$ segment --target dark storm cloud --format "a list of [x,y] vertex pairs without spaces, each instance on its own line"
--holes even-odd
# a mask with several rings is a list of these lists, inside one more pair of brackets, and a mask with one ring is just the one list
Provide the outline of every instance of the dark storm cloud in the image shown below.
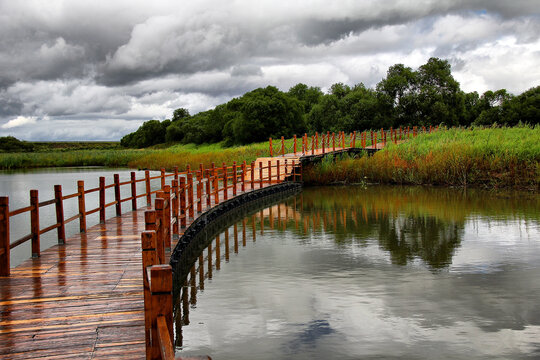
[[[484,0],[354,1],[343,3],[314,0],[299,2],[220,2],[211,0],[183,3],[168,0],[142,1],[38,1],[0,1],[0,126],[19,116],[36,119],[35,127],[41,127],[43,116],[49,116],[52,123],[58,117],[89,119],[122,116],[126,119],[166,118],[177,107],[188,107],[192,113],[210,108],[232,97],[261,86],[274,85],[284,90],[298,82],[326,88],[334,82],[359,83],[372,86],[383,77],[388,66],[401,61],[415,68],[432,56],[454,59],[468,87],[524,89],[532,86],[538,79],[534,51],[540,30],[538,1],[517,0],[513,2]],[[509,61],[522,61],[528,69],[514,69],[502,78],[499,74]],[[515,74],[528,73],[527,80]]]

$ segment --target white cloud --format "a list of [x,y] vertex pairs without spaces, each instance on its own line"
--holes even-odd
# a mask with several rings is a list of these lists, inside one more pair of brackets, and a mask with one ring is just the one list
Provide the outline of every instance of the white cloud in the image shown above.
[[2,125],[3,130],[4,129],[8,129],[36,123],[36,117],[29,117],[19,116],[14,119],[10,120],[6,123]]

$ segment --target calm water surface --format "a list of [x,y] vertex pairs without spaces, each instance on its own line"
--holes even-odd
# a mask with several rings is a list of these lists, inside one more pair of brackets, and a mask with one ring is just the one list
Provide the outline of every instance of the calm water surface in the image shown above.
[[215,359],[435,359],[539,359],[540,352],[540,197],[536,195],[494,194],[478,191],[400,187],[371,187],[366,190],[355,187],[308,188],[299,195],[246,217],[220,234],[189,268],[177,305],[177,344],[182,354],[206,354]]
[[[77,193],[77,181],[82,179],[85,183],[85,189],[95,188],[99,186],[99,176],[105,177],[107,186],[114,182],[113,175],[119,174],[120,182],[129,181],[131,169],[116,169],[97,167],[74,167],[70,168],[52,168],[9,171],[0,171],[0,196],[9,196],[10,211],[30,205],[29,194],[31,189],[39,190],[39,202],[54,199],[54,185],[62,185],[63,195]],[[12,242],[30,233],[30,221],[29,212],[17,215],[10,219],[10,238]],[[11,250],[11,263],[12,267],[31,257],[30,241]],[[57,222],[54,204],[40,208],[40,227],[44,228]],[[78,206],[77,197],[64,201],[64,214],[66,219],[71,217],[78,213]],[[42,235],[40,245],[43,250],[57,243],[57,234],[56,229]],[[99,207],[98,191],[87,195],[85,199],[87,211]],[[74,221],[66,225],[66,237],[72,236],[80,231],[78,221]],[[87,216],[87,226],[89,227],[99,222],[99,213]],[[130,187],[126,185],[121,187],[121,197],[126,198],[131,196]],[[106,190],[106,203],[114,201],[114,188]],[[113,205],[106,210],[106,219],[115,216],[115,209]],[[145,183],[140,181],[137,185],[137,194],[145,193]],[[160,180],[153,180],[151,184],[152,190],[160,188]],[[131,202],[124,202],[122,206],[123,212],[131,210]],[[136,171],[136,179],[144,178],[144,171]],[[146,200],[141,197],[138,201],[138,206],[146,206]],[[151,176],[155,176],[159,172],[151,172]]]

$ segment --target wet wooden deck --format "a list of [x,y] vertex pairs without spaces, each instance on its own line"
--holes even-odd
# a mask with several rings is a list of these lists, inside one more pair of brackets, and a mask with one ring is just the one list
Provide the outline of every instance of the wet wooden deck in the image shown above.
[[[92,227],[85,233],[78,234],[67,240],[65,245],[56,245],[42,252],[40,258],[31,258],[11,270],[10,277],[0,277],[0,359],[145,359],[145,348],[141,240],[141,232],[145,229],[144,212],[147,208],[142,208]],[[188,225],[207,210],[205,204],[201,213],[188,221]],[[229,199],[233,197],[231,188],[228,194]],[[237,193],[242,194],[239,183]],[[171,252],[166,252],[167,261]]]

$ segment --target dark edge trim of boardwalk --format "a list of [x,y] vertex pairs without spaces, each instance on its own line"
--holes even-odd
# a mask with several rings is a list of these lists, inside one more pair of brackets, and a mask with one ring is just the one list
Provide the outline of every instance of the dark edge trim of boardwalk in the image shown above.
[[220,203],[201,215],[188,226],[183,234],[179,239],[170,257],[170,264],[172,267],[175,278],[176,279],[178,271],[178,266],[181,258],[196,237],[202,232],[207,230],[210,225],[219,220],[222,216],[227,215],[231,212],[256,201],[277,194],[282,196],[290,193],[297,192],[301,189],[302,184],[298,182],[285,182],[254,190],[246,193],[240,194],[233,198]]

